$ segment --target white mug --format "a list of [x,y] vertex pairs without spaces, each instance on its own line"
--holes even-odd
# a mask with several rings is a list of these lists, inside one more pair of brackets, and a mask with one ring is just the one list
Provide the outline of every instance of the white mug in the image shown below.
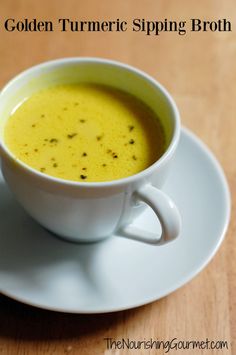
[[[2,172],[7,183],[19,202],[30,215],[44,227],[67,240],[79,242],[91,242],[98,241],[115,234],[156,245],[162,245],[174,239],[180,234],[181,220],[179,212],[171,198],[160,190],[165,180],[176,150],[180,134],[180,122],[178,110],[173,100],[167,91],[155,80],[143,72],[130,66],[118,62],[96,58],[82,58],[68,58],[51,61],[33,67],[18,75],[5,86],[0,95],[0,152],[2,160]],[[102,182],[78,182],[61,179],[44,174],[28,166],[23,162],[15,158],[4,142],[3,132],[5,123],[12,111],[22,100],[38,90],[53,84],[75,83],[86,82],[103,84],[123,90],[139,98],[149,106],[158,116],[165,130],[168,147],[162,156],[152,165],[138,174],[117,180]],[[160,222],[162,230],[160,235],[135,228],[131,224],[136,216],[140,214],[147,205],[152,208]]]

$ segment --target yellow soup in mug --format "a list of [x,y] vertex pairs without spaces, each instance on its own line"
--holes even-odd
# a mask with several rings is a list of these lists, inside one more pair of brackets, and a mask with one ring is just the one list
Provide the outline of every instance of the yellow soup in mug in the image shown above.
[[96,182],[109,181],[133,175],[145,169],[154,163],[164,152],[166,147],[164,130],[158,117],[147,105],[135,97],[122,91],[107,86],[94,84],[63,84],[49,87],[35,93],[26,99],[13,110],[5,125],[4,138],[6,144],[15,157],[31,167],[49,175],[63,179],[84,182]]

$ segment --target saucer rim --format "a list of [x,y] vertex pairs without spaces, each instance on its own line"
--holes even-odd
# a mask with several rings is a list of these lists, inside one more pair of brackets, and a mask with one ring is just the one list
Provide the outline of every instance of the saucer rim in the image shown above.
[[222,224],[222,229],[218,234],[217,242],[203,262],[196,268],[186,276],[182,278],[179,282],[174,283],[173,285],[161,292],[156,296],[148,297],[140,302],[129,304],[122,307],[111,307],[108,309],[91,310],[93,309],[68,309],[49,306],[42,304],[29,301],[24,298],[18,297],[10,292],[0,290],[0,294],[1,294],[13,300],[32,307],[49,311],[71,314],[102,314],[118,312],[131,309],[137,308],[150,303],[154,302],[163,298],[182,287],[189,282],[203,270],[211,261],[217,252],[225,237],[229,225],[231,212],[231,202],[230,191],[226,176],[222,167],[216,157],[204,142],[194,133],[189,129],[182,126],[180,136],[183,134],[188,136],[207,156],[213,165],[221,182],[222,192],[224,196],[225,206],[225,214],[224,221]]

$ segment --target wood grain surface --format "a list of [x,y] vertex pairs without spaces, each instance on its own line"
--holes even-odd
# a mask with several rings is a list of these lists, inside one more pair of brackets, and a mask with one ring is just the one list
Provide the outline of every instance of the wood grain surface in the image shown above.
[[[45,60],[69,56],[98,56],[123,61],[144,70],[160,81],[173,95],[180,109],[183,124],[192,130],[210,147],[224,168],[231,190],[233,207],[230,226],[225,241],[217,254],[208,266],[201,273],[185,286],[167,297],[151,304],[132,310],[106,315],[69,315],[36,309],[0,296],[0,353],[6,355],[73,354],[164,354],[164,351],[150,350],[135,351],[121,350],[112,351],[107,349],[104,337],[137,339],[152,338],[164,339],[203,340],[228,340],[229,350],[182,350],[169,352],[173,354],[236,354],[236,311],[236,220],[235,216],[236,190],[236,4],[235,0],[207,0],[203,1],[189,0],[129,0],[123,1],[101,0],[43,0],[39,1],[27,0],[0,0],[0,87],[20,71]],[[101,20],[122,18],[128,20],[135,18],[188,20],[194,17],[209,20],[228,18],[232,23],[232,32],[220,32],[188,33],[184,37],[174,33],[164,33],[157,37],[129,31],[125,33],[61,33],[57,31],[50,33],[7,33],[3,28],[3,21],[7,18],[34,18],[48,20],[55,20],[61,17],[76,19]]]

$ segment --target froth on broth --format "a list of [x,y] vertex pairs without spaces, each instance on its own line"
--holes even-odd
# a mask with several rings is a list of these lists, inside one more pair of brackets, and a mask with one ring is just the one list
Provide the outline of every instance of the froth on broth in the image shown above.
[[145,169],[154,163],[163,153],[165,149],[165,135],[161,124],[158,118],[150,108],[140,100],[129,94],[107,86],[92,84],[64,84],[46,88],[27,98],[14,110],[5,125],[4,138],[6,144],[15,157],[40,172],[63,179],[84,182],[96,182],[109,181],[133,175]]

